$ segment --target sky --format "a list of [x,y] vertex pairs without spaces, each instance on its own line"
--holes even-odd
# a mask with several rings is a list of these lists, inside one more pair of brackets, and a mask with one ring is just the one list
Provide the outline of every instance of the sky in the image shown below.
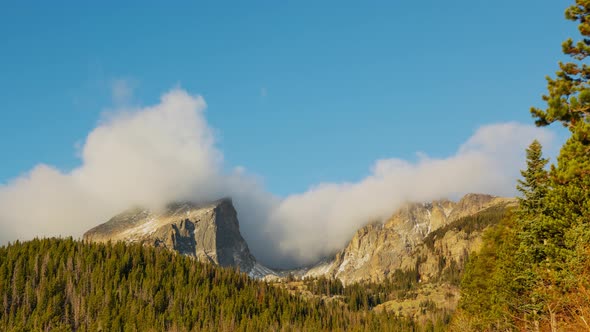
[[[128,204],[158,205],[173,198],[206,199],[221,195],[234,195],[246,239],[256,239],[277,250],[278,256],[264,258],[269,262],[308,263],[339,248],[367,218],[383,218],[406,199],[421,200],[485,190],[495,194],[512,194],[525,146],[535,137],[547,143],[549,156],[554,154],[565,133],[558,128],[534,129],[528,108],[542,105],[540,96],[545,92],[545,77],[556,71],[562,41],[575,34],[575,25],[562,18],[566,4],[547,0],[497,1],[477,4],[470,0],[357,2],[350,1],[154,2],[102,2],[90,5],[77,2],[9,3],[0,4],[0,154],[0,242],[37,235],[78,235]],[[52,203],[26,216],[18,215],[32,199]],[[126,182],[131,174],[145,180],[160,179],[144,186]],[[319,244],[326,231],[336,229],[334,242]],[[36,219],[46,220],[43,229],[31,234]],[[292,234],[318,231],[306,241]],[[251,244],[253,251],[263,257],[266,247]],[[440,175],[456,182],[442,181],[424,175]],[[421,180],[429,190],[416,190],[415,183]],[[75,200],[78,210],[69,212]]]

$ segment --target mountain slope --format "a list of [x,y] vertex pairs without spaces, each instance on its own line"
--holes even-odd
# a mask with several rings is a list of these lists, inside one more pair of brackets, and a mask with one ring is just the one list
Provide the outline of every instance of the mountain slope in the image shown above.
[[231,269],[221,268],[212,264],[202,264],[194,259],[165,250],[156,250],[149,246],[119,242],[113,245],[76,241],[69,239],[38,239],[26,242],[17,242],[0,248],[0,331],[334,331],[416,331],[416,325],[408,319],[361,310],[350,310],[337,303],[325,303],[318,299],[303,299],[268,283],[252,279]]
[[84,240],[93,242],[122,241],[129,243],[138,243],[165,248],[176,251],[184,255],[194,257],[203,262],[208,262],[222,266],[234,266],[254,277],[260,278],[275,272],[258,263],[250,251],[246,242],[240,234],[237,213],[230,199],[222,199],[211,203],[197,204],[188,202],[169,204],[163,212],[154,212],[144,209],[137,208],[126,211],[114,217],[107,222],[92,229],[84,234]]
[[434,247],[430,248],[425,247],[424,242],[430,234],[445,229],[437,238],[437,252],[445,251],[443,257],[450,265],[452,261],[459,262],[469,253],[477,249],[481,241],[481,231],[469,233],[444,228],[454,222],[477,214],[492,207],[505,207],[517,203],[514,199],[478,194],[468,194],[458,202],[442,200],[422,204],[410,203],[399,209],[387,222],[369,224],[358,230],[345,249],[336,254],[332,260],[317,265],[304,272],[303,276],[308,277],[327,276],[340,279],[345,283],[365,281],[380,281],[391,277],[396,270],[420,269],[422,279],[426,280],[438,277],[440,272],[438,259]]
[[476,194],[468,194],[457,203],[446,200],[423,204],[408,204],[397,211],[387,222],[370,224],[360,229],[347,246],[330,260],[325,260],[308,269],[302,269],[292,273],[304,278],[307,285],[323,284],[330,280],[337,285],[339,281],[349,290],[344,292],[354,294],[355,290],[366,290],[372,297],[375,311],[411,317],[415,320],[423,323],[437,315],[444,317],[456,309],[460,296],[460,285],[470,254],[479,252],[483,242],[484,233],[492,226],[502,223],[508,216],[517,203],[516,199]]

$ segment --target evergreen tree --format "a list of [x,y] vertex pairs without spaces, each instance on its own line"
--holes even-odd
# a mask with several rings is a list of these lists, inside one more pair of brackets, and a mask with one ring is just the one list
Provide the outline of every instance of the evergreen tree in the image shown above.
[[517,190],[521,193],[522,197],[519,198],[519,203],[521,211],[528,213],[535,211],[539,211],[542,207],[542,201],[547,193],[548,179],[548,174],[545,168],[549,160],[542,157],[542,146],[538,140],[534,140],[526,150],[527,162],[527,169],[520,171],[523,178],[518,180]]
[[[513,239],[518,242],[516,255],[518,270],[512,273],[520,281],[509,291],[515,293],[522,297],[532,297],[528,294],[538,280],[536,273],[532,270],[534,265],[546,259],[548,224],[543,214],[546,204],[545,199],[549,190],[549,177],[545,167],[549,160],[542,157],[542,145],[535,139],[526,151],[527,159],[527,168],[521,171],[522,179],[518,180],[517,189],[522,195],[519,200],[517,231],[517,237]],[[523,306],[518,305],[514,306],[515,310],[525,315],[535,319],[540,309],[537,301],[525,301]]]
[[[572,57],[570,62],[560,63],[555,78],[548,77],[548,93],[542,97],[546,104],[544,109],[532,108],[531,112],[538,126],[545,126],[557,122],[568,128],[571,135],[561,149],[555,165],[551,165],[549,173],[544,170],[547,160],[542,157],[540,144],[533,142],[527,151],[527,169],[522,172],[523,179],[519,181],[517,187],[522,195],[515,223],[508,227],[502,241],[494,240],[492,236],[484,240],[484,247],[499,254],[497,260],[479,258],[468,265],[464,285],[468,285],[462,297],[473,302],[464,301],[461,316],[454,321],[473,327],[472,322],[485,322],[475,330],[496,330],[500,324],[522,330],[587,330],[590,316],[590,67],[585,63],[590,53],[590,0],[576,0],[565,12],[566,19],[577,22],[581,37],[579,41],[569,39],[562,44],[563,53]],[[472,309],[481,305],[500,309],[501,316],[484,321],[481,314]],[[481,283],[482,272],[491,271],[489,278],[495,281]],[[476,296],[486,291],[493,298],[484,300]]]
[[542,209],[538,211],[535,201],[524,200],[523,209],[536,217],[536,223],[522,229],[520,236],[522,240],[520,251],[529,253],[524,271],[537,280],[531,292],[531,302],[538,305],[542,315],[546,316],[547,324],[554,328],[562,324],[570,323],[578,316],[573,313],[590,304],[590,296],[583,299],[577,297],[577,289],[590,287],[590,276],[584,273],[589,262],[590,231],[590,68],[585,62],[590,53],[590,0],[576,0],[574,5],[570,6],[565,13],[567,19],[578,23],[581,40],[574,42],[571,38],[565,41],[562,46],[563,53],[571,57],[571,62],[559,63],[559,70],[554,78],[548,78],[548,93],[542,97],[548,103],[545,109],[532,108],[531,112],[538,126],[545,126],[557,121],[569,129],[571,136],[561,148],[556,165],[552,166],[549,176],[550,189],[546,193],[542,205]]
[[547,109],[532,108],[531,113],[536,119],[536,125],[545,126],[555,122],[560,122],[574,132],[578,131],[587,123],[590,112],[590,92],[589,88],[590,68],[583,62],[590,54],[590,23],[588,19],[590,12],[590,0],[576,0],[574,5],[570,6],[565,13],[566,19],[578,22],[578,29],[582,36],[581,40],[575,42],[570,38],[562,44],[562,52],[571,57],[573,61],[565,63],[559,62],[560,69],[556,74],[556,78],[547,77],[548,85],[548,94],[543,96],[543,100],[547,102]]
[[569,38],[562,46],[563,52],[572,58],[571,62],[561,63],[555,79],[548,78],[548,94],[542,97],[548,103],[545,110],[534,108],[531,111],[536,120],[537,125],[543,126],[559,121],[570,130],[571,135],[560,151],[556,166],[552,167],[550,177],[552,190],[548,193],[543,214],[544,232],[547,256],[546,270],[555,270],[561,279],[572,275],[568,270],[581,262],[583,254],[588,248],[590,237],[590,148],[590,68],[585,62],[590,53],[590,0],[577,0],[566,11],[566,18],[578,23],[578,28],[582,39],[576,42]]

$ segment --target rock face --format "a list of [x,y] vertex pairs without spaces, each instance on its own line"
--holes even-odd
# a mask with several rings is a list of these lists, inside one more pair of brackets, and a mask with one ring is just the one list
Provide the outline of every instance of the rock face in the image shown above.
[[369,224],[358,230],[346,247],[330,259],[326,259],[312,267],[278,273],[259,264],[250,252],[247,244],[241,236],[236,212],[229,198],[206,204],[182,203],[171,204],[162,212],[154,212],[143,209],[131,209],[120,214],[84,234],[84,240],[100,242],[121,241],[162,247],[221,266],[234,266],[256,278],[274,279],[292,273],[298,276],[309,277],[325,276],[339,279],[345,284],[363,281],[380,281],[393,276],[396,271],[418,270],[422,281],[436,280],[446,271],[461,268],[469,253],[478,250],[482,242],[481,235],[486,225],[479,225],[477,221],[492,214],[499,215],[508,207],[516,205],[515,199],[479,194],[468,194],[459,201],[439,200],[428,203],[408,203],[392,215],[386,222]]
[[224,199],[207,204],[181,203],[169,204],[163,212],[156,213],[145,209],[132,209],[124,212],[114,217],[107,222],[92,229],[84,234],[84,240],[97,242],[118,241],[123,241],[131,243],[140,243],[157,247],[163,247],[200,260],[222,266],[234,266],[253,277],[261,278],[267,275],[275,275],[273,271],[259,264],[250,252],[247,244],[240,234],[237,214],[230,199]]
[[440,277],[442,271],[453,266],[461,266],[468,254],[479,249],[483,227],[466,226],[457,222],[465,220],[466,225],[472,221],[464,219],[486,212],[488,214],[504,211],[506,207],[517,203],[514,199],[478,194],[468,194],[458,202],[442,200],[419,204],[415,203],[406,204],[384,223],[369,224],[358,230],[345,249],[336,254],[332,260],[322,262],[302,272],[303,276],[316,277],[322,275],[340,279],[344,283],[364,281],[379,281],[390,277],[398,269],[407,271],[413,269],[419,270],[422,281]]

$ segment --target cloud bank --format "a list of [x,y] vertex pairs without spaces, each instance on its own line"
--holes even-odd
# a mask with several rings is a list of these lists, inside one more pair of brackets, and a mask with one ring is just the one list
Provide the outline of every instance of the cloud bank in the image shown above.
[[40,164],[26,174],[0,187],[0,244],[17,239],[29,239],[36,236],[80,236],[83,232],[131,206],[161,207],[170,201],[181,200],[207,201],[231,195],[238,212],[241,230],[255,256],[262,262],[274,267],[288,267],[309,264],[342,248],[358,228],[370,221],[385,219],[405,201],[426,201],[442,198],[457,198],[468,192],[480,192],[506,196],[515,194],[515,180],[524,164],[524,149],[536,137],[545,146],[551,146],[555,139],[550,130],[517,123],[494,124],[481,127],[451,156],[438,159],[420,153],[418,161],[413,162],[394,158],[375,161],[369,176],[357,182],[319,184],[302,193],[280,198],[265,190],[257,177],[238,167],[228,172],[221,152],[216,148],[214,135],[204,115],[206,104],[202,97],[190,95],[181,89],[175,89],[163,95],[158,105],[141,108],[117,110],[99,124],[87,137],[81,152],[81,166],[66,173],[48,165]]
[[[374,165],[371,174],[360,182],[343,184],[331,183],[321,184],[304,193],[288,197],[281,202],[271,217],[272,226],[277,229],[276,233],[282,234],[278,249],[285,254],[290,253],[296,255],[295,259],[304,262],[312,261],[319,255],[328,255],[339,249],[344,247],[355,231],[366,222],[372,220],[383,220],[391,215],[394,210],[407,201],[423,202],[443,198],[457,199],[467,193],[487,193],[503,196],[515,196],[515,181],[524,163],[524,150],[535,137],[545,145],[550,145],[554,138],[552,133],[546,130],[515,123],[487,125],[481,128],[461,146],[454,155],[444,159],[431,159],[422,153],[418,162],[411,162],[399,159],[386,159],[377,161]],[[288,236],[288,234],[299,234],[299,236]]]

